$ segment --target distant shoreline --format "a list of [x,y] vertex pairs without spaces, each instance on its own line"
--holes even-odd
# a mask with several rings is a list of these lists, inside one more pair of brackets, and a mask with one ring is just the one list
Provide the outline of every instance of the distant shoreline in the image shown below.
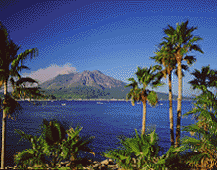
[[[30,101],[60,101],[64,100],[71,101],[122,101],[131,102],[131,100],[119,99],[59,99],[61,100],[57,99],[59,100],[55,99],[54,100],[48,99],[40,100],[36,99],[38,100],[33,99]],[[29,101],[29,99],[24,99],[26,100],[20,99],[22,100],[16,100],[19,101]],[[193,99],[189,100],[181,100],[184,101],[193,101]],[[169,101],[167,100],[158,100],[161,101]],[[142,101],[137,101],[134,103],[140,102]],[[178,100],[174,100],[172,101],[176,101]]]

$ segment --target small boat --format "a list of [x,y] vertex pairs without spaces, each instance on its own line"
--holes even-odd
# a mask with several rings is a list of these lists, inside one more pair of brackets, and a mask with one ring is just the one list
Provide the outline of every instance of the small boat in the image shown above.
[[159,105],[164,105],[162,103]]
[[141,102],[137,102],[137,104],[141,104]]
[[98,104],[102,104],[104,103],[98,102],[96,103]]
[[67,103],[63,103],[62,106],[65,106],[66,104]]

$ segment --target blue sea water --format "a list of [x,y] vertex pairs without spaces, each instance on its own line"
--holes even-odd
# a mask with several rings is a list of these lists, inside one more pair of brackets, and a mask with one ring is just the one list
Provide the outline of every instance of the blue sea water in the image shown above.
[[[89,153],[89,155],[93,160],[100,161],[107,159],[100,154],[108,150],[122,146],[122,145],[116,143],[121,141],[117,138],[122,136],[131,137],[135,134],[135,128],[139,132],[142,127],[142,104],[136,104],[133,107],[130,102],[120,101],[99,101],[104,104],[99,104],[95,101],[48,101],[38,102],[38,105],[33,105],[26,101],[21,101],[20,103],[23,107],[22,113],[18,115],[18,119],[16,120],[7,119],[6,140],[6,166],[14,166],[13,155],[25,149],[30,149],[30,143],[23,140],[19,142],[21,136],[15,133],[14,129],[19,129],[25,132],[25,133],[39,136],[41,134],[37,134],[39,127],[42,123],[43,119],[49,120],[56,119],[63,123],[66,129],[70,127],[76,128],[78,124],[83,128],[80,133],[80,137],[88,137],[95,136],[90,146],[96,154],[95,157]],[[156,107],[147,106],[146,128],[152,129],[154,126],[159,137],[159,145],[165,149],[158,154],[162,155],[169,149],[170,145],[169,111],[169,101],[160,101],[158,106]],[[182,115],[193,108],[193,101],[182,101]],[[181,118],[181,126],[186,126],[196,122],[190,115],[186,118]],[[176,126],[176,110],[177,102],[173,100],[174,126],[174,130]],[[190,137],[189,133],[181,131],[181,138],[186,135]]]

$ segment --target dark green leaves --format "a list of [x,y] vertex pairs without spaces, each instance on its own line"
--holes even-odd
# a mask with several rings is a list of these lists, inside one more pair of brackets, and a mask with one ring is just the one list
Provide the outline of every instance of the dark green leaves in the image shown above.
[[[39,165],[44,167],[44,169],[47,167],[45,163],[49,163],[52,168],[57,168],[57,165],[64,159],[70,160],[71,164],[70,163],[70,168],[78,167],[82,168],[82,165],[86,166],[88,164],[86,158],[82,158],[78,157],[79,155],[79,151],[89,152],[94,154],[91,149],[87,146],[90,142],[90,140],[85,140],[78,136],[82,128],[78,129],[78,126],[74,131],[73,127],[66,131],[65,130],[62,124],[55,121],[51,121],[43,120],[43,125],[42,123],[43,130],[41,135],[38,139],[36,136],[28,135],[20,130],[15,130],[15,132],[19,134],[24,138],[28,140],[32,145],[32,149],[22,151],[15,156],[15,163],[23,167]],[[51,157],[52,161],[45,160],[45,156]],[[66,138],[66,134],[68,135]]]
[[209,169],[216,168],[215,162],[216,164],[217,144],[217,119],[216,115],[217,105],[217,96],[208,89],[212,87],[216,88],[216,79],[217,77],[216,70],[211,70],[209,66],[205,67],[202,67],[201,71],[195,69],[195,71],[191,74],[195,76],[195,79],[189,82],[193,87],[193,89],[199,89],[203,93],[196,97],[196,101],[195,108],[183,115],[193,114],[199,122],[195,124],[183,127],[183,131],[190,132],[191,135],[197,137],[197,139],[192,137],[185,137],[182,141],[182,145],[186,147],[186,149],[190,149],[197,152],[187,158],[186,163],[187,164],[194,168],[198,168],[202,166],[205,169]]
[[202,40],[202,38],[198,36],[194,36],[193,37],[192,32],[197,29],[197,27],[193,27],[189,28],[188,25],[189,21],[188,20],[185,22],[180,23],[182,24],[177,23],[177,27],[175,28],[171,27],[173,26],[168,25],[168,28],[164,29],[164,33],[168,36],[163,38],[163,39],[167,41],[163,41],[160,45],[164,45],[164,46],[169,44],[173,47],[172,48],[171,52],[176,53],[180,50],[181,54],[180,52],[181,56],[182,56],[188,52],[189,51],[194,50],[203,53],[203,52],[200,47],[196,44],[193,44],[196,42],[200,40]]
[[156,133],[154,131],[148,135],[139,135],[136,129],[135,128],[135,133],[136,133],[135,137],[131,138],[126,138],[123,140],[121,140],[121,144],[123,145],[123,150],[117,149],[107,152],[104,153],[105,156],[116,160],[118,164],[126,169],[132,170],[134,169],[155,168],[159,169],[163,165],[156,165],[157,159],[157,155],[159,151],[159,147],[157,143],[158,138]]
[[[158,65],[153,66],[155,67],[146,68],[148,67],[143,68],[137,67],[137,72],[135,73],[137,77],[138,81],[138,83],[134,78],[130,78],[127,80],[132,82],[127,85],[124,87],[129,87],[129,86],[133,87],[127,95],[127,97],[126,95],[127,100],[131,98],[132,100],[132,105],[134,105],[135,101],[140,101],[144,98],[143,97],[147,98],[148,93],[146,91],[147,86],[149,85],[155,88],[164,84],[160,81],[163,76],[164,75],[160,72],[157,72],[162,69],[162,67]],[[150,98],[150,103],[154,105],[156,105],[157,101],[157,94],[156,96],[154,92],[152,93],[151,91],[150,96],[149,98],[148,96],[148,101]],[[138,84],[144,85],[143,86],[143,88],[141,90],[138,86]]]
[[195,76],[195,79],[189,82],[193,87],[193,89],[198,89],[204,91],[204,92],[207,91],[207,88],[214,87],[216,87],[217,85],[217,72],[216,70],[212,70],[211,71],[210,66],[205,66],[207,67],[202,67],[201,73],[199,70],[195,69],[195,71],[191,74]]
[[189,65],[191,65],[196,62],[196,58],[193,56],[186,56],[185,55],[184,60],[188,62],[186,63]]
[[[20,111],[22,108],[22,106],[13,98],[8,94],[5,96],[5,99],[3,101],[2,109],[4,109],[7,116],[13,120],[12,114],[14,113],[18,113],[15,111]],[[16,114],[15,119],[16,121],[17,116]]]
[[157,106],[155,105],[159,102],[158,101],[157,93],[153,91],[152,91],[148,94],[147,98],[151,106]]
[[23,77],[25,78],[20,78],[16,83],[17,86],[19,86],[24,83],[28,82],[29,83],[39,83],[33,79],[29,77]]
[[55,143],[59,143],[64,139],[66,138],[66,133],[64,127],[60,125],[60,124],[56,122],[58,121],[51,121],[49,122],[44,119],[43,122],[44,129],[45,139],[49,146],[51,146],[55,144]]

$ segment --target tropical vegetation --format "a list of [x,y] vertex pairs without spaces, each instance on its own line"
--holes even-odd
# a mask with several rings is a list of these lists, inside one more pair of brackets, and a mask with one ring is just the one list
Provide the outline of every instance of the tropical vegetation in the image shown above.
[[54,168],[58,168],[62,160],[70,160],[69,165],[70,169],[81,168],[90,164],[88,161],[87,157],[83,158],[79,156],[80,151],[87,152],[94,154],[91,149],[87,146],[90,142],[91,138],[87,139],[79,137],[79,134],[82,129],[77,126],[75,130],[71,127],[69,130],[65,130],[65,129],[62,123],[55,120],[48,121],[44,118],[42,125],[41,124],[42,133],[40,137],[29,135],[31,134],[25,134],[23,131],[14,129],[19,134],[25,139],[32,143],[31,144],[32,149],[28,149],[21,152],[15,155],[15,162],[17,167],[26,169],[27,167],[31,167],[35,166],[43,168],[47,168],[49,167]]
[[[1,101],[2,110],[3,108],[2,129],[2,140],[1,163],[1,168],[5,168],[5,164],[6,134],[6,116],[13,119],[12,114],[13,114],[15,110],[21,110],[21,106],[20,105],[15,99],[19,98],[22,96],[27,96],[31,99],[33,97],[35,98],[42,97],[41,93],[40,95],[39,87],[26,87],[26,83],[30,83],[32,84],[37,83],[36,81],[28,77],[22,78],[20,74],[18,73],[20,72],[24,69],[30,69],[26,66],[22,64],[29,58],[30,59],[31,59],[36,56],[38,51],[36,48],[30,49],[25,50],[23,53],[17,54],[21,47],[15,44],[10,38],[8,33],[6,29],[0,21],[0,40],[1,44],[0,49],[0,87],[2,87],[3,85],[4,91],[4,99],[2,103]],[[13,89],[13,92],[11,96],[8,92],[8,81],[10,81],[12,85]]]
[[[188,66],[192,65],[196,60],[194,56],[185,55],[189,52],[193,50],[203,53],[199,46],[195,43],[203,39],[191,34],[197,27],[188,28],[188,20],[174,28],[170,25],[163,31],[167,36],[160,45],[155,57],[151,58],[163,66],[158,65],[143,68],[137,67],[136,74],[138,81],[133,78],[129,78],[130,83],[124,87],[132,87],[125,99],[131,99],[132,105],[137,101],[141,101],[143,105],[142,129],[140,135],[135,128],[135,135],[131,138],[120,139],[120,143],[124,146],[118,149],[114,149],[103,153],[103,155],[116,161],[119,166],[127,170],[164,169],[189,169],[193,168],[202,169],[217,169],[217,96],[214,90],[217,90],[217,71],[210,68],[210,66],[202,67],[201,71],[196,69],[191,73],[195,78],[189,82],[194,90],[199,90],[200,94],[195,99],[195,107],[183,116],[194,115],[198,123],[183,127],[182,131],[186,131],[190,133],[192,137],[185,137],[180,141],[181,118],[182,85],[183,69],[188,71]],[[27,149],[15,155],[15,162],[18,168],[25,169],[29,166],[37,168],[58,168],[62,160],[70,160],[69,165],[71,169],[81,169],[85,166],[91,165],[87,158],[80,158],[80,151],[87,152],[93,154],[95,153],[86,145],[90,143],[90,139],[83,139],[79,135],[82,128],[77,127],[76,129],[70,128],[67,131],[62,124],[56,120],[47,121],[44,118],[42,126],[42,131],[39,137],[28,134],[16,129],[15,132],[19,134],[31,143],[31,149]],[[30,60],[38,53],[37,49],[27,50],[17,56],[19,48],[10,38],[4,26],[0,23],[1,28],[0,33],[3,46],[0,47],[0,85],[4,87],[4,100],[1,102],[3,111],[2,128],[2,146],[1,167],[5,169],[4,156],[5,152],[6,116],[10,117],[20,106],[16,99],[26,97],[30,99],[42,96],[38,87],[27,87],[26,82],[37,83],[36,81],[28,77],[22,78],[19,73],[23,69],[29,69],[22,64],[30,55]],[[160,80],[168,74],[170,110],[169,108],[171,148],[161,156],[159,154],[160,148],[158,143],[159,139],[155,131],[146,134],[146,105],[147,101],[154,106],[158,103],[157,93],[153,90],[149,90],[149,86],[155,88],[163,85]],[[172,98],[172,80],[171,75],[173,70],[177,70],[179,85],[177,108],[177,116],[176,139],[174,144],[173,127]],[[7,86],[9,79],[13,87],[13,92],[9,94]],[[187,65],[181,63],[187,60]],[[139,85],[143,86],[140,89]]]
[[[196,70],[191,74],[195,76],[195,79],[189,82],[193,87],[193,89],[198,89],[202,91],[201,95],[197,96],[195,106],[195,108],[183,115],[186,116],[192,114],[194,114],[197,120],[200,120],[195,124],[186,126],[181,130],[189,132],[192,136],[194,135],[197,137],[186,137],[182,139],[181,146],[177,147],[171,146],[167,153],[160,156],[158,154],[159,148],[157,142],[157,136],[154,131],[148,135],[143,135],[139,136],[136,130],[136,138],[129,138],[120,141],[123,146],[120,151],[117,149],[104,153],[107,157],[111,158],[117,161],[118,165],[127,169],[169,169],[188,169],[195,168],[208,169],[217,168],[217,126],[217,94],[214,94],[209,88],[213,88],[217,89],[217,70],[211,70],[209,66],[206,67],[202,67],[202,71]],[[187,152],[190,148],[191,152]]]
[[[138,79],[138,83],[134,78],[130,78],[127,80],[132,82],[124,87],[128,87],[132,86],[133,87],[127,95],[127,100],[131,98],[132,99],[131,102],[134,107],[135,100],[136,101],[142,101],[143,106],[143,110],[142,129],[142,134],[146,133],[145,132],[146,120],[146,108],[147,100],[151,105],[155,106],[157,104],[158,100],[156,92],[152,91],[147,89],[147,86],[150,85],[155,88],[159,86],[163,85],[160,81],[160,77],[162,77],[162,73],[160,72],[158,72],[156,71],[161,69],[161,67],[157,65],[156,66],[148,68],[147,67],[142,69],[139,67],[137,67],[137,72],[135,73]],[[139,88],[139,84],[142,84],[143,88]]]
[[186,60],[188,65],[192,64],[196,61],[195,57],[190,55],[185,55],[188,53],[192,51],[193,50],[203,53],[202,49],[195,43],[202,39],[201,37],[192,35],[192,32],[197,29],[197,27],[193,27],[189,28],[188,25],[188,20],[185,22],[180,23],[182,24],[177,23],[177,27],[175,28],[169,25],[167,26],[169,27],[163,30],[166,35],[167,36],[162,38],[166,41],[164,41],[159,44],[168,47],[170,45],[171,49],[168,54],[171,54],[171,51],[174,55],[177,63],[178,85],[178,90],[177,111],[177,117],[176,134],[175,147],[178,147],[180,144],[180,135],[181,117],[182,87],[182,67],[181,65],[183,60]]
[[196,78],[189,82],[193,87],[193,89],[197,89],[201,91],[201,94],[198,96],[196,98],[195,108],[183,115],[189,115],[194,114],[196,119],[200,120],[195,124],[187,126],[182,129],[189,132],[192,136],[196,135],[196,139],[188,137],[184,138],[182,144],[186,146],[187,150],[190,146],[196,153],[190,157],[187,162],[189,165],[195,168],[204,168],[206,169],[217,168],[217,160],[216,162],[217,154],[217,130],[216,132],[217,126],[217,96],[212,90],[217,89],[217,70],[211,70],[210,66],[202,67],[201,72],[197,69],[191,74]]
[[[172,51],[171,47],[172,47],[169,43],[167,46],[165,45],[161,47],[161,49],[154,53],[157,55],[149,58],[156,60],[154,61],[164,66],[164,68],[162,71],[165,79],[168,74],[169,97],[169,110],[170,128],[170,135],[171,145],[174,145],[174,132],[173,117],[172,102],[173,98],[172,89],[172,72],[174,69],[177,76],[177,64],[176,59],[174,55],[171,51]],[[186,65],[182,64],[182,69],[187,70],[188,68]],[[184,77],[184,72],[183,75]]]
[[[47,97],[48,95],[47,99],[54,100],[61,100],[86,99],[126,99],[126,94],[128,94],[130,90],[131,89],[114,88],[110,89],[106,89],[102,90],[94,87],[89,86],[86,86],[82,87],[75,87],[64,89],[42,89],[46,95]],[[165,93],[163,93],[157,92],[158,99],[161,100],[168,100],[168,95]],[[183,97],[183,100],[192,100],[192,98],[190,97]],[[173,95],[173,100],[177,100],[177,97],[179,96]],[[0,94],[1,96],[1,92]]]

